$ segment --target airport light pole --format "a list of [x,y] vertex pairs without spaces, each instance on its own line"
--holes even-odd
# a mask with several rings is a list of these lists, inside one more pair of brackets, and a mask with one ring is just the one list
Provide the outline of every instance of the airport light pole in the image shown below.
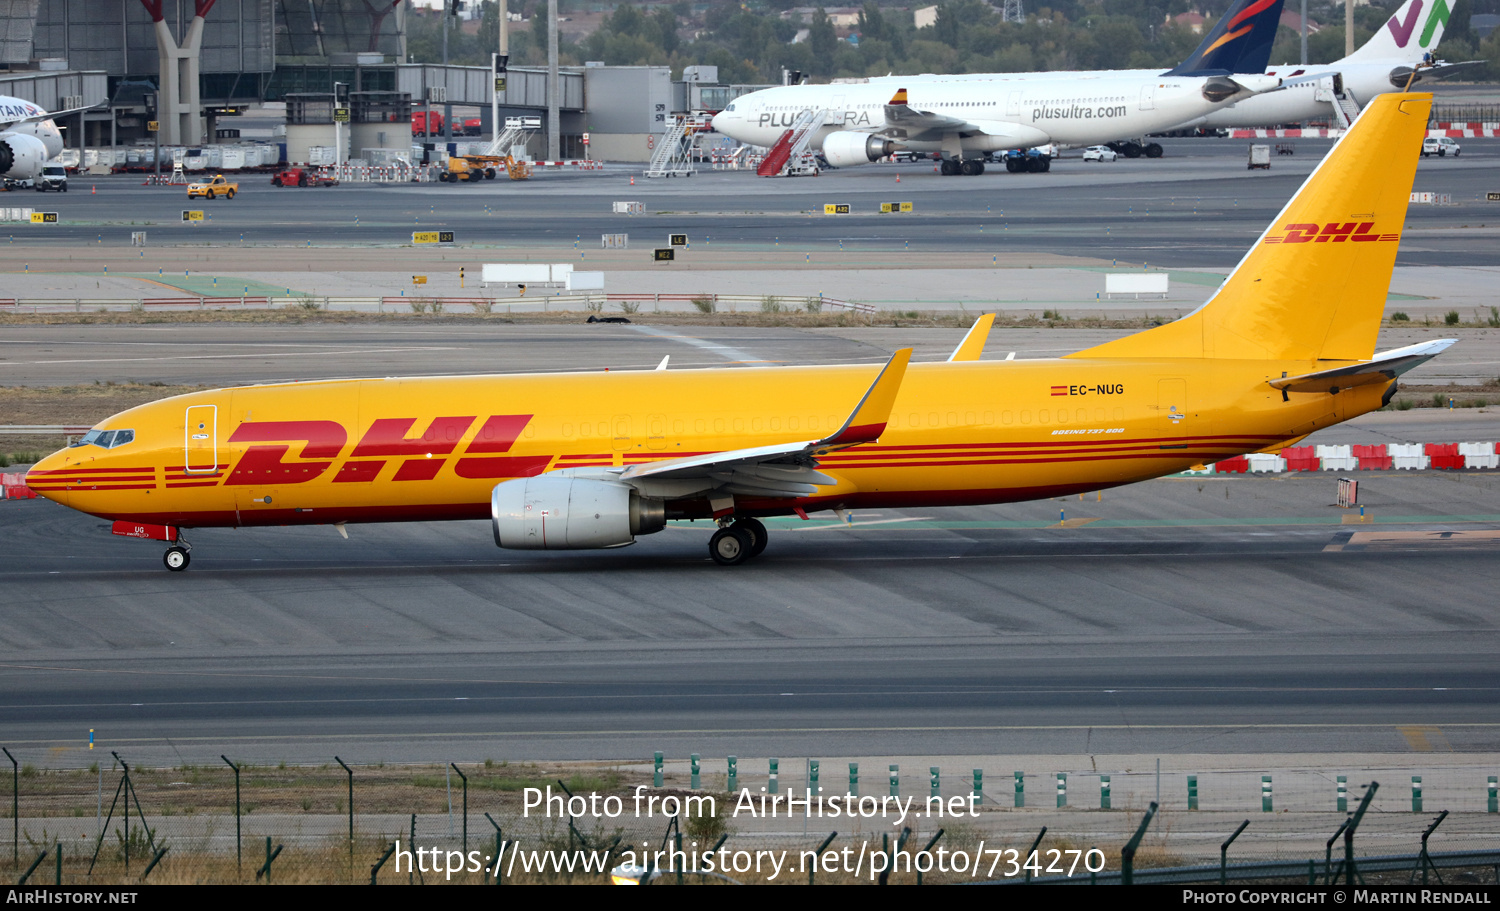
[[341,123],[339,118],[340,104],[340,87],[347,87],[347,83],[336,82],[332,83],[333,91],[333,110],[332,115],[334,123],[334,150],[335,154],[334,169],[335,176],[338,175],[341,167],[342,155]]
[[548,142],[548,160],[555,161],[560,159],[559,101],[558,44],[558,0],[548,0]]

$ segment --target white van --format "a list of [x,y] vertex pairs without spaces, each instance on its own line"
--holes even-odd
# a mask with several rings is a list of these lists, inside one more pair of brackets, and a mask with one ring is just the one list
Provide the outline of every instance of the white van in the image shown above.
[[1452,137],[1431,137],[1424,139],[1421,152],[1422,158],[1435,153],[1440,157],[1445,157],[1450,154],[1457,158],[1461,151],[1461,145]]
[[42,174],[35,180],[35,189],[39,192],[44,192],[50,189],[66,193],[68,180],[66,168],[61,164],[44,164]]

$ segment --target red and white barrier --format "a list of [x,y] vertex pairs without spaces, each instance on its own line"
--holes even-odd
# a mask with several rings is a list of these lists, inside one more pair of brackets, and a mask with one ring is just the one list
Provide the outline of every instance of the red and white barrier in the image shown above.
[[1278,453],[1260,453],[1226,459],[1208,466],[1207,473],[1228,474],[1296,472],[1309,471],[1408,470],[1433,470],[1500,469],[1500,442],[1462,442],[1458,443],[1324,445],[1285,448]]
[[0,493],[6,499],[35,499],[38,495],[26,485],[24,473],[6,473],[0,476]]
[[[1231,138],[1240,139],[1325,138],[1338,138],[1345,131],[1335,128],[1289,128],[1287,129],[1241,129],[1229,131]],[[1500,124],[1486,123],[1440,124],[1426,132],[1428,138],[1446,137],[1459,138],[1494,138],[1500,135]]]

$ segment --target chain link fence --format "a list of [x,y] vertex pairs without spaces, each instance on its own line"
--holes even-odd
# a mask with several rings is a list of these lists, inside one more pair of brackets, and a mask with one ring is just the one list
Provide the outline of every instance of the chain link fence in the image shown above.
[[32,884],[184,883],[395,883],[598,882],[612,870],[661,882],[1024,882],[1028,880],[1120,881],[1122,852],[1152,804],[1158,808],[1133,854],[1136,882],[1323,881],[1337,875],[1345,854],[1341,833],[1374,779],[1381,782],[1352,842],[1360,876],[1371,883],[1495,883],[1500,856],[1494,779],[1474,765],[1430,766],[1415,776],[1407,768],[1362,769],[1340,776],[1321,768],[1160,773],[1152,769],[983,772],[877,765],[787,760],[772,778],[768,760],[740,761],[731,782],[727,761],[625,764],[513,764],[501,762],[420,766],[254,764],[225,758],[218,764],[143,769],[108,753],[88,768],[53,769],[8,753],[0,867]]

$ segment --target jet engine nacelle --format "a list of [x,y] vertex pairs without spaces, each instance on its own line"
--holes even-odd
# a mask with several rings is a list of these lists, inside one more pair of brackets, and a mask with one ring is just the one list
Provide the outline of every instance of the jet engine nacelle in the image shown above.
[[48,157],[44,142],[32,136],[12,132],[0,135],[0,176],[18,180],[30,180],[41,176],[43,165]]
[[885,157],[895,150],[895,143],[869,134],[851,131],[837,131],[825,137],[822,144],[823,155],[833,167],[846,167],[867,164]]
[[492,518],[495,541],[499,547],[513,549],[582,549],[615,547],[633,543],[636,535],[653,533],[665,527],[664,500],[641,497],[631,486],[617,482],[554,476],[510,480],[494,486],[492,493]]
[[1216,76],[1206,79],[1201,90],[1204,98],[1212,103],[1222,102],[1241,94],[1256,94],[1278,88],[1283,81],[1278,77],[1261,74],[1235,74],[1230,76]]

